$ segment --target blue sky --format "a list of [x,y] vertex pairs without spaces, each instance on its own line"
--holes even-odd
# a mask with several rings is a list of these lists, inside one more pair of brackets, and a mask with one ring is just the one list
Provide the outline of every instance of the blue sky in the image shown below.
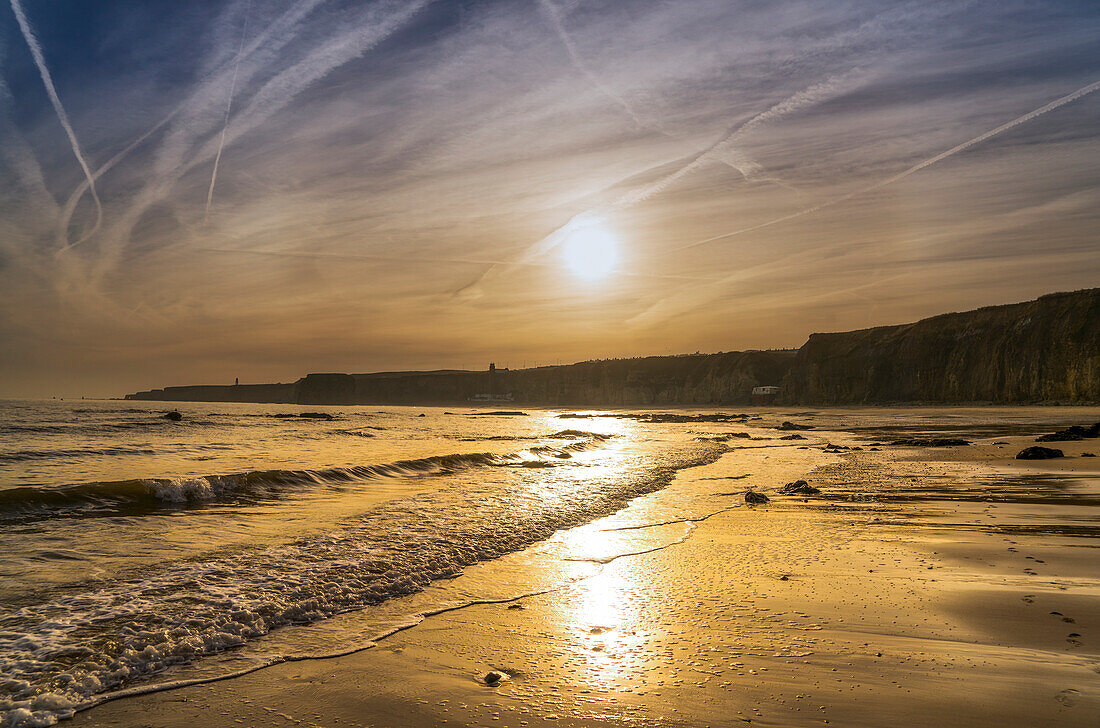
[[[171,383],[291,380],[307,372],[479,366],[492,359],[513,366],[607,356],[799,346],[812,331],[859,329],[1100,283],[1100,91],[1100,6],[1093,2],[799,2],[538,0],[483,2],[276,0],[101,2],[7,0],[0,8],[0,346],[0,395],[114,394]],[[568,251],[612,239],[618,262],[602,276],[576,275]],[[61,104],[50,102],[43,68]]]

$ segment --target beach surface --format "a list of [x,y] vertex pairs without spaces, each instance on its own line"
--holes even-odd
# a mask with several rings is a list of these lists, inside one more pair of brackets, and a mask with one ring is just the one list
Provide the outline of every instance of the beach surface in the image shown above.
[[[393,626],[371,646],[338,657],[287,662],[230,679],[115,700],[77,714],[69,726],[510,726],[990,726],[1100,726],[1100,468],[1100,439],[1055,443],[1068,457],[1037,462],[1013,459],[1036,436],[959,430],[975,444],[951,447],[877,446],[829,421],[790,442],[776,429],[748,428],[758,439],[728,439],[729,451],[715,462],[678,471],[670,486],[635,499],[615,514],[560,532],[528,548],[471,566],[460,575],[373,608],[373,624],[392,612]],[[779,488],[804,477],[821,495],[782,495]],[[339,634],[348,613],[309,628]],[[750,487],[771,497],[765,505],[747,506],[743,494]],[[1098,419],[1096,409],[1078,408],[1082,423]],[[449,597],[457,608],[439,611]]]

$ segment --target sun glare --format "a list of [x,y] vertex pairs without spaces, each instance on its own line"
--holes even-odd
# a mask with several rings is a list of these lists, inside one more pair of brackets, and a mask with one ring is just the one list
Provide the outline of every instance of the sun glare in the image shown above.
[[565,262],[577,276],[590,280],[602,278],[612,271],[618,260],[617,244],[614,236],[606,229],[597,225],[582,228],[572,233],[563,245]]

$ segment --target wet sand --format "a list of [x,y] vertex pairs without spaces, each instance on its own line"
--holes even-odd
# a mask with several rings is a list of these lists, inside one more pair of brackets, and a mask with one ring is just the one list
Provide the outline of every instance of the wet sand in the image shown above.
[[[1097,726],[1100,706],[1100,461],[1079,454],[1100,451],[1100,440],[1051,444],[1071,456],[1061,460],[1022,462],[1011,458],[1034,437],[988,437],[971,446],[944,448],[896,447],[824,454],[821,443],[868,446],[848,434],[813,431],[805,441],[730,441],[735,449],[716,463],[682,472],[669,488],[639,499],[618,514],[567,532],[524,552],[475,567],[443,588],[489,597],[550,588],[545,594],[438,614],[350,656],[277,665],[239,678],[110,702],[80,714],[67,725],[195,726],[513,726],[804,726]],[[782,496],[776,489],[802,476],[824,492],[816,498]],[[438,595],[424,594],[393,601],[394,614],[407,613]],[[741,493],[749,486],[772,497],[766,506],[745,507]],[[495,687],[482,682],[491,670],[504,676]]]

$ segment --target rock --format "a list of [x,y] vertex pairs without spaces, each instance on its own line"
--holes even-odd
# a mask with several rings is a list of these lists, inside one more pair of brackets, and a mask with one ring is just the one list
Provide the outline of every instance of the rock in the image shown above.
[[301,418],[324,420],[334,420],[335,418],[333,414],[321,412],[304,412],[297,416]]
[[820,489],[809,485],[806,480],[797,480],[782,487],[780,492],[784,494],[793,495],[816,495],[821,493]]
[[485,684],[492,686],[498,685],[503,677],[500,673],[494,672],[489,672],[484,676],[484,680]]
[[1016,455],[1016,459],[1031,460],[1058,458],[1064,457],[1063,451],[1056,449],[1039,446],[1031,446],[1021,451]]
[[783,431],[800,430],[810,430],[815,428],[810,425],[798,424],[788,421],[783,421],[776,429]]
[[1100,436],[1100,422],[1087,427],[1078,425],[1074,425],[1056,432],[1039,436],[1035,441],[1039,442],[1075,441],[1090,438],[1095,438]]
[[807,439],[803,436],[798,434],[793,434],[789,435],[783,436],[778,439],[782,440],[803,440]]
[[507,610],[525,610],[526,606],[521,603],[518,603],[507,606]]
[[1081,457],[1096,457],[1098,456],[1094,453],[1088,452],[1081,454]]
[[744,500],[746,503],[752,505],[768,503],[770,500],[766,495],[749,490],[744,493]]
[[166,419],[177,422],[182,420],[183,416],[181,412],[173,410],[167,413],[163,417]]
[[891,445],[913,446],[926,447],[940,447],[963,446],[971,444],[969,441],[959,438],[906,438],[892,441]]
[[417,416],[420,417],[426,417],[426,415],[425,413],[421,413]]

